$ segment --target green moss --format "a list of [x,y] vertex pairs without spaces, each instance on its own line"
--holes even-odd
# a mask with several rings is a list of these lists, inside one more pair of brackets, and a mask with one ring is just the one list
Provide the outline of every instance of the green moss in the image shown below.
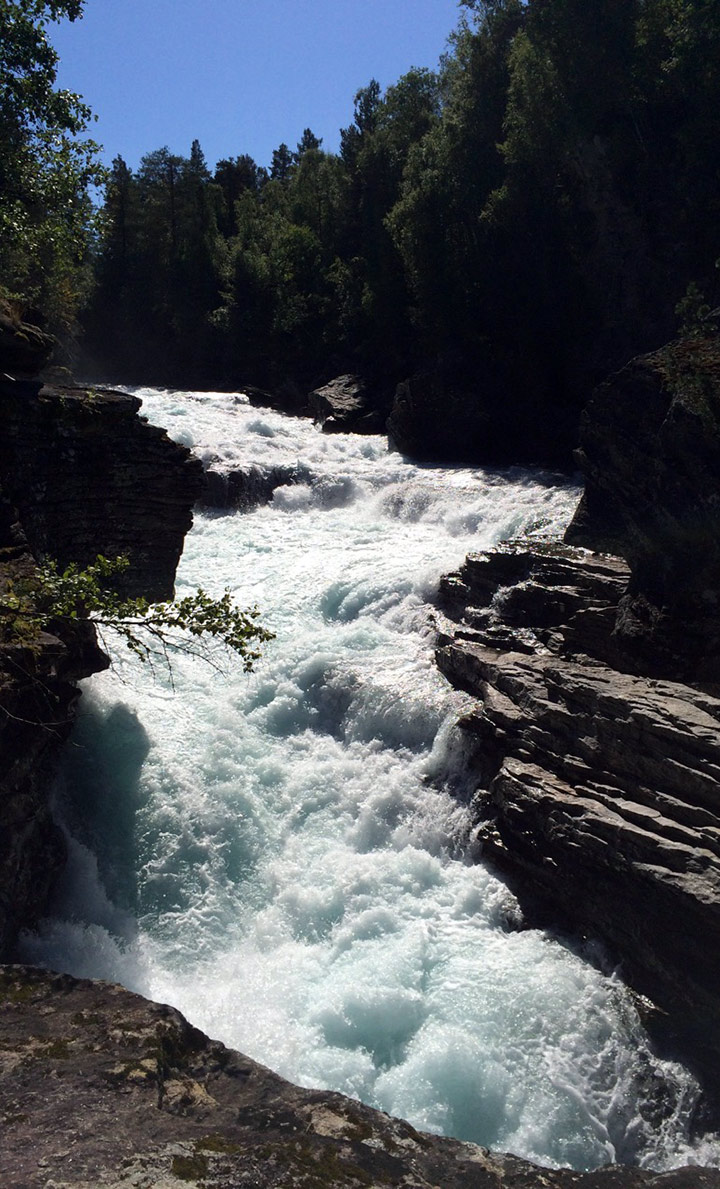
[[354,1162],[341,1159],[333,1146],[325,1144],[321,1147],[311,1146],[304,1143],[297,1143],[291,1148],[286,1144],[267,1146],[264,1150],[264,1160],[272,1160],[279,1167],[286,1167],[291,1174],[301,1173],[303,1189],[339,1189],[343,1186],[360,1184],[371,1186],[391,1185],[398,1182],[383,1177],[373,1176]]
[[207,1176],[209,1169],[207,1158],[200,1154],[190,1156],[174,1156],[172,1162],[171,1171],[174,1176],[183,1181],[196,1181]]
[[5,975],[0,975],[0,997],[7,1002],[14,1003],[26,1003],[31,1001],[35,995],[35,989],[32,985],[21,983],[11,976]]
[[68,1059],[71,1055],[69,1043],[66,1039],[57,1038],[43,1046],[42,1051],[42,1056],[52,1059]]
[[229,1140],[225,1137],[218,1134],[212,1134],[201,1138],[194,1145],[196,1151],[201,1151],[224,1154],[236,1154],[242,1151],[242,1146]]
[[655,354],[652,358],[665,386],[675,399],[692,412],[700,416],[706,427],[716,431],[720,425],[720,337],[711,337],[703,339],[688,339],[671,344]]
[[98,1013],[79,1011],[72,1016],[72,1023],[79,1026],[96,1025],[100,1025],[102,1022],[102,1018]]

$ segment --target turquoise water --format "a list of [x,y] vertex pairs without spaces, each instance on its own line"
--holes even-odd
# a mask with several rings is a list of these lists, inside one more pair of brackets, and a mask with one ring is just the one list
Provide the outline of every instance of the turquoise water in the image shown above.
[[468,551],[521,532],[559,533],[573,511],[578,489],[554,476],[415,467],[388,451],[384,439],[322,434],[309,423],[251,407],[240,397],[140,390],[148,416],[218,469],[289,467],[308,480],[278,489],[269,505],[247,513],[197,514],[178,575],[178,594],[199,584],[216,594],[228,586],[241,604],[257,603],[276,637],[254,675],[230,665],[223,673],[179,652],[171,682],[161,668],[152,676],[118,646],[113,671],[85,682],[82,711],[66,757],[57,810],[70,839],[71,859],[51,920],[24,942],[24,957],[81,975],[108,978],[180,1008],[192,1022],[303,1085],[334,1088],[432,1129],[547,1163],[589,1168],[617,1159],[665,1169],[693,1160],[716,1163],[720,1149],[712,1137],[690,1141],[689,1126],[698,1091],[688,1071],[655,1058],[631,999],[622,986],[540,931],[511,929],[518,908],[505,886],[470,859],[469,785],[460,741],[452,725],[468,699],[449,688],[434,667],[432,598],[440,574],[457,566]]

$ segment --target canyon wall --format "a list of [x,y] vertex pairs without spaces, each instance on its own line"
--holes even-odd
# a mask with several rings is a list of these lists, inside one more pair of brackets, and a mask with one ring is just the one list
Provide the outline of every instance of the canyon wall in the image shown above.
[[[85,566],[98,556],[128,555],[131,564],[122,577],[126,592],[163,600],[172,596],[175,570],[192,517],[192,508],[203,481],[201,465],[157,428],[149,426],[136,415],[141,402],[127,394],[41,387],[40,383],[5,379],[0,381],[0,595],[15,582],[32,576],[36,559],[54,558],[63,566],[73,561]],[[76,681],[107,666],[90,624],[83,622],[44,632],[34,639],[17,639],[9,620],[0,619],[0,954],[7,954],[20,927],[32,924],[43,911],[54,880],[64,861],[65,845],[50,816],[49,788],[58,752],[70,730],[78,693]]]
[[563,545],[520,543],[469,557],[462,569],[442,582],[438,664],[450,681],[478,699],[462,725],[477,745],[475,813],[482,854],[509,878],[530,917],[606,943],[608,961],[666,1014],[662,1031],[671,1050],[691,1059],[716,1090],[720,1065],[720,360],[717,339],[683,341],[634,361],[598,389],[585,414],[579,459],[586,475],[586,492]]

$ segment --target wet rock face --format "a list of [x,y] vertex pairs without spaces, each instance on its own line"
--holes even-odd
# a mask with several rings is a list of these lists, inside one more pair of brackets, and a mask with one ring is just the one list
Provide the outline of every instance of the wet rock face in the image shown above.
[[662,1175],[617,1168],[591,1173],[542,1170],[516,1158],[492,1154],[473,1145],[417,1132],[409,1125],[339,1095],[297,1088],[249,1059],[210,1040],[171,1008],[148,1002],[120,988],[21,967],[1,967],[0,972],[0,1118],[4,1135],[0,1151],[0,1181],[6,1189],[77,1189],[202,1186],[206,1189],[323,1189],[405,1186],[409,1189],[642,1189],[719,1189],[720,1171],[689,1169]]
[[34,555],[55,558],[63,565],[73,561],[86,566],[100,554],[110,557],[127,554],[131,563],[123,578],[126,592],[156,600],[171,598],[176,567],[192,520],[192,507],[203,486],[202,466],[187,450],[170,441],[164,431],[147,424],[137,416],[140,400],[127,394],[67,388],[43,388],[34,396],[11,384],[0,383],[0,474],[10,501],[14,504]]
[[476,817],[484,856],[509,875],[530,914],[603,940],[631,983],[671,1014],[675,1047],[691,1056],[717,1086],[720,1063],[720,699],[679,683],[652,679],[635,672],[636,657],[625,657],[614,629],[617,605],[625,589],[628,569],[621,560],[559,545],[533,551],[522,545],[470,557],[460,572],[445,579],[440,596],[447,616],[441,624],[437,663],[452,683],[478,697],[462,726],[478,742]]
[[647,673],[720,686],[720,338],[678,341],[655,353],[634,360],[597,390],[583,417],[578,458],[585,475],[585,495],[565,537],[569,543],[621,553],[628,560],[632,573],[629,589],[620,604],[616,632],[626,650],[634,654]]
[[300,465],[293,467],[267,467],[253,466],[226,472],[217,470],[211,465],[205,471],[203,489],[198,502],[199,506],[216,509],[229,509],[247,511],[270,502],[274,493],[278,488],[308,481],[310,477],[310,470]]

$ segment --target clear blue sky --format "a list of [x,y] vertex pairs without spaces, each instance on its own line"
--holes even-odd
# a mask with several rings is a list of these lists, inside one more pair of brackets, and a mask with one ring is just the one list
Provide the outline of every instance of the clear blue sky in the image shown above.
[[457,0],[87,0],[81,21],[50,26],[50,37],[60,56],[59,85],[81,93],[99,118],[91,134],[103,144],[106,163],[119,153],[133,169],[143,154],[165,145],[178,154],[187,155],[193,138],[199,139],[211,168],[220,158],[248,153],[261,165],[269,165],[273,149],[284,140],[293,149],[308,125],[330,151],[338,150],[339,128],[352,122],[354,93],[375,77],[384,89],[412,66],[435,67],[461,12]]

